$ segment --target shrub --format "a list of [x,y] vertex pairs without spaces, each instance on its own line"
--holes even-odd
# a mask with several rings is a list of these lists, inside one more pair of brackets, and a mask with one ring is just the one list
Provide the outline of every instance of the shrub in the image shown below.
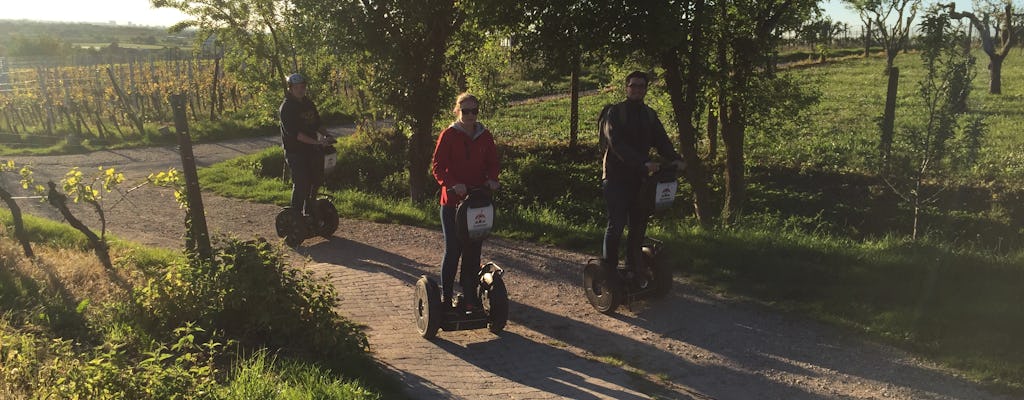
[[243,346],[279,348],[330,358],[338,355],[360,354],[368,345],[365,335],[352,324],[335,313],[337,298],[333,287],[323,279],[314,279],[310,273],[291,268],[284,263],[282,254],[263,239],[249,241],[231,240],[218,250],[213,260],[208,262],[194,261],[172,264],[161,279],[151,279],[139,292],[140,305],[152,324],[167,329],[185,325],[193,321],[207,332],[220,332],[226,337],[239,340]]

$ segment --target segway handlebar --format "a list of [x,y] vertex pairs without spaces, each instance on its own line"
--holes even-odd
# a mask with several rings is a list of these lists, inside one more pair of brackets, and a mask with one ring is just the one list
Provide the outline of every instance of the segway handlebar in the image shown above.
[[[465,196],[468,197],[472,192],[481,193],[491,195],[493,195],[494,191],[485,185],[481,185],[479,186],[467,186],[466,192]],[[457,195],[456,191],[452,188],[447,188],[446,192],[448,196],[452,197]]]

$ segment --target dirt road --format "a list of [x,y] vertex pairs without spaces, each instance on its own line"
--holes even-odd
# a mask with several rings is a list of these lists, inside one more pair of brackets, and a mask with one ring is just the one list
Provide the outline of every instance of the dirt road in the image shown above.
[[[485,244],[483,257],[504,266],[512,304],[507,331],[499,336],[485,331],[441,332],[434,342],[419,338],[413,320],[413,282],[422,274],[437,276],[442,250],[440,231],[343,219],[335,238],[309,240],[293,254],[301,267],[329,277],[341,296],[340,313],[366,327],[375,358],[399,376],[413,398],[548,399],[643,399],[648,398],[713,399],[1011,399],[987,392],[956,375],[890,347],[874,344],[836,328],[696,290],[680,276],[667,299],[639,305],[610,317],[597,313],[587,303],[581,290],[581,266],[590,256],[522,242],[494,239]],[[108,210],[108,230],[120,237],[150,245],[180,248],[183,215],[166,189],[143,187]],[[57,179],[71,167],[113,166],[126,173],[131,184],[151,173],[181,164],[173,147],[94,152],[86,155],[39,157],[12,157],[18,164],[33,164],[38,180]],[[205,193],[204,202],[213,233],[248,238],[256,235],[276,240],[272,220],[279,208],[273,205],[255,204]],[[278,144],[275,137],[197,145],[194,151],[201,166]],[[30,200],[19,201],[27,212],[56,219],[56,213]],[[86,220],[92,213],[80,207],[75,212]],[[4,176],[4,184],[11,188],[14,176]]]

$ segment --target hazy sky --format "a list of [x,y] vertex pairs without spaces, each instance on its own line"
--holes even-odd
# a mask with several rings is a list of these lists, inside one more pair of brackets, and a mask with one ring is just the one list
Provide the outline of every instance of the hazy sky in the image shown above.
[[120,25],[126,25],[130,23],[137,25],[160,26],[169,26],[185,19],[184,15],[177,10],[166,8],[153,8],[148,0],[108,0],[98,1],[76,0],[4,0],[0,10],[0,19],[22,19],[46,21],[77,22],[94,22],[105,23],[113,21]]
[[[0,7],[0,19],[23,19],[49,21],[84,22],[100,22],[104,23],[112,21],[122,25],[130,23],[138,25],[161,26],[170,26],[186,18],[179,11],[165,8],[156,9],[151,6],[148,0],[108,0],[98,1],[76,0],[4,0],[4,5]],[[858,17],[838,0],[826,0],[822,4],[829,16],[834,20],[847,23],[854,27],[861,26]],[[969,10],[971,5],[969,0],[956,0],[959,10]],[[925,4],[930,4],[935,1],[925,0]]]

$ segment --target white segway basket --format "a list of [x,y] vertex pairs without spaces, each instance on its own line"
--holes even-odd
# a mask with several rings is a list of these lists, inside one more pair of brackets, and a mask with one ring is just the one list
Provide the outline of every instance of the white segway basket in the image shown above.
[[656,186],[654,203],[656,211],[660,211],[671,207],[676,196],[678,188],[678,182],[675,180],[667,182],[659,182]]
[[337,163],[337,150],[332,146],[325,148],[323,161],[324,173],[325,175],[330,174],[334,169]]
[[468,207],[466,214],[466,223],[468,236],[470,240],[478,241],[488,237],[493,227],[494,219],[494,209],[492,204],[481,207]]

